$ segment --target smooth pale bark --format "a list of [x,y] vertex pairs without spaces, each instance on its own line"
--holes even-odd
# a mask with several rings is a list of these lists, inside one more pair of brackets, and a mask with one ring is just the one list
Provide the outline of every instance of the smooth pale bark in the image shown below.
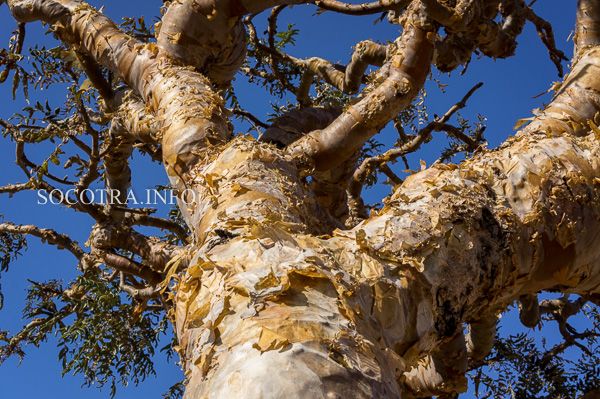
[[224,85],[231,81],[246,58],[246,33],[241,19],[233,13],[242,5],[236,5],[234,1],[205,0],[178,0],[171,3],[162,19],[157,38],[159,47],[171,56],[184,64],[193,66],[208,77],[215,84]]

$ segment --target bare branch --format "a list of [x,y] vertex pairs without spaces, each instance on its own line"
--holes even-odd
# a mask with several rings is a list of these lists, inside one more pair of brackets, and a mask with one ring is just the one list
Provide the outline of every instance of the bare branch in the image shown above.
[[22,345],[33,339],[38,329],[45,325],[53,325],[62,323],[62,321],[74,312],[74,305],[67,305],[61,309],[45,317],[37,317],[32,320],[11,337],[4,336],[0,332],[0,341],[6,342],[6,345],[2,345],[0,348],[0,363],[10,356],[15,355],[22,357],[24,356]]
[[209,5],[203,6],[192,0],[184,0],[171,3],[163,17],[161,27],[157,39],[158,46],[163,51],[184,64],[192,66],[210,78],[211,81],[220,86],[225,86],[229,83],[245,60],[246,52],[246,33],[242,22],[239,16],[235,15],[236,7],[232,7],[228,1],[216,1]]
[[448,394],[463,392],[467,390],[467,380],[465,376],[467,368],[467,349],[465,345],[465,337],[462,332],[458,333],[447,342],[440,344],[439,348],[420,362],[418,366],[414,368],[405,374],[405,382],[408,388],[416,397],[437,396]]
[[594,389],[588,392],[587,392],[580,398],[578,399],[598,399],[596,398],[600,397],[600,389]]
[[5,222],[0,224],[0,232],[4,232],[8,233],[34,236],[40,238],[45,243],[55,246],[59,249],[65,249],[72,253],[78,260],[82,260],[82,259],[86,253],[78,244],[77,242],[73,240],[67,235],[59,233],[52,229],[42,228],[32,225],[18,225],[11,223]]
[[265,129],[269,127],[270,125],[262,121],[257,117],[251,113],[247,111],[237,108],[230,110],[231,111],[233,115],[240,117],[240,118],[249,120],[251,123],[255,125],[255,127],[259,127]]
[[132,153],[133,149],[132,141],[128,138],[124,127],[119,119],[115,118],[111,124],[109,132],[111,139],[110,149],[107,151],[103,161],[104,165],[106,181],[110,196],[109,207],[113,202],[113,198],[119,204],[125,204],[127,195],[127,191],[131,183],[131,171],[129,165],[129,159]]
[[132,224],[152,227],[173,232],[182,242],[187,242],[189,238],[189,231],[177,223],[170,220],[155,217],[148,215],[143,214],[131,213],[126,211],[125,214],[126,219]]
[[591,355],[590,350],[578,341],[586,338],[597,333],[590,331],[579,333],[567,322],[569,318],[579,313],[583,307],[590,299],[586,296],[580,296],[576,301],[570,301],[569,296],[565,295],[558,299],[548,300],[542,301],[539,305],[539,312],[548,316],[558,324],[559,331],[564,340],[564,344],[558,344],[545,355],[545,358],[549,360],[552,356],[564,351],[571,346],[575,346],[585,353]]
[[[288,61],[294,58],[282,54],[277,48],[275,44],[275,37],[277,33],[277,20],[280,13],[284,10],[286,6],[282,6],[278,6],[273,8],[270,14],[267,22],[268,52],[269,55],[268,60],[270,67],[274,75],[286,89],[294,91],[292,84],[284,76],[279,67],[279,61],[282,59]],[[248,22],[252,29],[249,29],[251,37],[254,43],[255,47],[260,48],[264,48],[264,47],[257,38],[253,25],[248,18]]]
[[498,318],[496,315],[489,315],[473,321],[469,325],[469,332],[466,338],[466,342],[470,368],[478,367],[491,351],[495,341]]
[[228,138],[231,132],[227,123],[222,99],[212,90],[210,82],[203,76],[189,68],[174,64],[168,57],[161,57],[156,51],[156,46],[140,43],[122,32],[106,17],[84,2],[74,0],[37,2],[33,3],[21,0],[12,0],[8,2],[14,17],[23,22],[41,20],[52,25],[58,34],[65,42],[75,45],[81,42],[83,51],[90,55],[98,64],[105,66],[117,73],[156,113],[161,126],[165,126],[162,138],[163,157],[169,174],[176,186],[181,186],[181,174],[198,160],[200,149],[211,143],[221,143]]
[[532,328],[536,327],[540,321],[540,311],[538,299],[537,295],[530,294],[526,295],[522,295],[519,299],[519,315],[521,323],[527,327]]
[[[248,38],[250,43],[258,50],[268,54],[268,61],[272,70],[273,74],[272,78],[274,78],[278,80],[285,89],[293,93],[299,93],[303,91],[301,89],[297,89],[279,72],[279,62],[286,62],[293,65],[300,65],[299,60],[291,56],[272,46],[265,46],[259,39],[257,35],[256,29],[252,21],[252,16],[248,16],[243,20],[248,31]],[[303,103],[300,99],[300,94],[296,94],[302,104]],[[271,78],[270,76],[263,76],[263,78]],[[250,72],[254,72],[251,69]]]
[[379,13],[386,11],[390,9],[399,10],[406,7],[411,2],[407,0],[381,0],[368,3],[354,4],[344,2],[336,0],[317,0],[313,3],[322,9],[352,15],[365,15]]
[[129,258],[105,251],[99,251],[97,250],[93,252],[97,257],[109,267],[110,267],[121,272],[137,276],[151,283],[156,284],[161,281],[161,274],[156,272],[149,268],[130,259]]
[[[274,75],[282,84],[288,90],[295,93],[301,105],[309,105],[308,96],[314,77],[317,76],[343,92],[351,94],[356,92],[365,80],[364,74],[369,65],[382,66],[387,56],[388,47],[369,40],[362,41],[356,45],[350,62],[347,66],[337,65],[318,57],[313,57],[306,59],[299,59],[283,52],[275,46],[276,22],[278,16],[286,6],[280,6],[273,9],[268,20],[268,47],[264,45],[258,40],[255,29],[249,17],[246,21],[249,32],[249,39],[257,49],[268,54],[268,61]],[[295,89],[279,70],[278,62],[285,62],[304,70],[299,87]]]
[[161,241],[156,238],[145,236],[127,227],[107,224],[101,224],[94,227],[89,240],[92,249],[98,249],[104,251],[110,251],[116,248],[131,252],[141,257],[144,261],[144,265],[151,270],[159,274],[164,273],[166,266],[171,259],[182,252],[183,248],[172,245]]
[[333,86],[337,88],[343,92],[351,94],[357,92],[364,79],[364,74],[369,65],[382,66],[387,55],[387,46],[381,45],[370,40],[366,40],[358,43],[355,47],[351,61],[344,69],[321,58],[315,57],[298,61],[306,70],[305,74],[312,76],[317,75]]
[[[36,164],[29,160],[24,151],[25,145],[23,141],[19,140],[16,144],[16,161],[17,165],[21,168],[30,179],[37,178],[37,176],[33,176],[34,174],[38,175],[40,174],[57,183],[65,185],[71,185],[75,183],[67,179],[58,177],[49,172],[46,168]],[[59,147],[65,144],[67,140],[63,140]],[[29,167],[31,171],[28,169]]]
[[349,194],[352,199],[352,212],[357,221],[367,216],[362,209],[362,201],[360,197],[364,182],[371,171],[375,168],[379,168],[399,158],[415,151],[425,142],[430,138],[432,132],[437,131],[444,131],[456,138],[465,142],[471,151],[475,150],[478,144],[474,140],[463,133],[457,128],[446,123],[456,112],[465,107],[469,98],[484,84],[480,82],[470,89],[464,97],[459,102],[455,104],[443,115],[437,118],[422,129],[412,138],[399,147],[391,149],[382,154],[365,159],[355,171],[352,178],[349,188]]
[[562,61],[568,61],[568,59],[563,52],[557,49],[551,24],[539,16],[530,8],[526,6],[525,11],[526,18],[534,24],[538,34],[544,44],[547,48],[551,59],[555,65],[561,77],[562,77],[564,73],[562,63]]
[[145,302],[160,295],[160,290],[155,286],[150,286],[142,288],[137,288],[125,283],[125,272],[120,272],[119,288],[124,292],[128,294],[133,298],[141,302]]
[[4,186],[0,186],[0,194],[8,193],[9,194],[13,194],[22,191],[30,190],[33,186],[29,183],[22,183],[18,184],[12,184]]
[[130,90],[121,90],[116,93],[113,102],[117,107],[112,114],[108,114],[113,118],[110,120],[118,119],[123,128],[120,133],[126,136],[129,141],[133,141],[151,144],[159,144],[161,137],[161,127],[157,118],[144,103],[140,97]]
[[329,124],[341,113],[341,109],[337,108],[309,107],[304,108],[299,108],[291,110],[272,120],[270,125],[259,140],[263,142],[268,142],[283,148],[301,139],[307,133]]
[[[338,108],[306,107],[292,110],[273,120],[271,125],[258,140],[272,143],[282,148],[293,144],[309,132],[328,126],[342,111]],[[344,220],[348,213],[346,195],[346,189],[351,175],[356,163],[356,158],[351,159],[334,169],[324,172],[316,171],[312,177],[311,187],[322,207],[328,211],[336,220]]]

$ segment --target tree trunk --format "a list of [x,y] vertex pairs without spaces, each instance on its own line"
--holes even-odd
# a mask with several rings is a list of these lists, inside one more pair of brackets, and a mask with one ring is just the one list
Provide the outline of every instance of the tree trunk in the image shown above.
[[[420,397],[467,389],[464,377],[467,346],[461,336],[465,322],[489,335],[496,315],[521,296],[545,290],[590,294],[600,291],[600,146],[598,141],[600,118],[600,47],[585,46],[552,103],[524,129],[495,151],[483,151],[459,165],[438,164],[407,179],[386,202],[384,209],[350,231],[335,230],[304,183],[298,170],[279,149],[241,137],[189,169],[185,186],[193,188],[195,202],[185,214],[198,242],[198,250],[177,289],[175,322],[188,382],[185,398],[261,397],[370,398]],[[490,346],[486,334],[471,334],[470,349]]]
[[[499,313],[520,296],[545,290],[592,294],[600,289],[600,185],[600,146],[595,134],[579,135],[585,124],[596,127],[600,49],[594,48],[582,56],[553,103],[537,119],[496,151],[484,151],[459,165],[438,164],[409,178],[386,202],[384,209],[350,231],[328,230],[328,224],[296,170],[277,148],[239,137],[209,161],[190,172],[196,203],[188,209],[187,218],[195,233],[199,249],[177,290],[175,321],[189,383],[185,398],[220,397],[399,397],[422,396],[437,392],[430,354],[460,359],[462,353],[449,344],[463,331],[463,323],[477,324]],[[596,105],[557,116],[555,111],[571,98],[577,89],[577,102]],[[457,361],[455,368],[444,372],[462,375]],[[459,377],[455,389],[465,389]]]

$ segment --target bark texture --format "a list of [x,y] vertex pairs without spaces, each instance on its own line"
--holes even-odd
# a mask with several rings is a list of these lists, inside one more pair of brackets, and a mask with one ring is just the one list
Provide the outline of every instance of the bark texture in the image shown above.
[[[546,116],[564,101],[560,92],[544,114],[496,151],[486,151],[459,165],[437,165],[408,179],[387,202],[384,210],[350,231],[335,230],[327,239],[301,233],[311,232],[306,211],[289,202],[289,189],[303,187],[293,173],[281,174],[283,167],[269,168],[283,159],[277,150],[247,142],[232,145],[204,169],[218,184],[217,200],[208,198],[200,203],[216,201],[215,211],[203,212],[202,223],[192,222],[204,238],[217,229],[231,232],[231,238],[211,248],[202,248],[178,289],[176,322],[190,378],[187,397],[227,397],[250,391],[252,397],[342,397],[350,391],[353,397],[392,397],[421,396],[447,391],[446,378],[437,377],[439,364],[427,356],[439,348],[450,348],[466,322],[478,327],[521,296],[545,290],[592,294],[600,290],[599,247],[599,146],[596,134],[576,135],[572,125],[595,124],[599,107],[595,105],[551,120]],[[584,53],[564,84],[565,90],[582,103],[593,104],[600,89],[598,68],[599,48],[593,48]],[[274,179],[263,185],[250,176],[253,169]],[[461,359],[461,349],[441,353]],[[275,200],[265,207],[252,197]],[[301,205],[311,204],[310,195],[296,191],[306,199]],[[465,389],[464,382],[449,388],[459,391]]]
[[[96,246],[131,246],[161,264],[171,257],[170,270],[180,270],[172,314],[188,383],[184,398],[413,398],[465,391],[467,362],[481,360],[490,349],[497,315],[515,300],[548,289],[587,295],[600,294],[600,49],[598,45],[599,7],[595,1],[580,1],[576,62],[551,103],[525,128],[495,151],[483,151],[459,165],[437,164],[406,179],[385,202],[385,207],[351,229],[341,229],[337,195],[314,188],[334,185],[350,160],[367,140],[412,102],[424,83],[436,50],[435,32],[441,22],[465,29],[473,21],[432,13],[429,18],[427,2],[412,2],[402,35],[389,49],[375,86],[345,110],[305,110],[274,122],[262,141],[246,137],[231,138],[224,102],[213,87],[227,84],[244,59],[245,41],[240,16],[286,2],[171,1],[162,23],[157,46],[139,43],[118,30],[106,17],[84,3],[75,0],[31,1],[7,1],[18,21],[41,20],[52,25],[61,38],[119,74],[140,99],[128,108],[135,118],[126,118],[124,131],[141,132],[157,129],[167,173],[177,188],[187,190],[181,200],[181,211],[192,232],[192,244],[187,254],[136,237],[110,236]],[[404,7],[403,1],[365,5],[364,12],[384,6]],[[523,26],[518,20],[502,25],[510,37]],[[131,151],[126,140],[121,153],[113,154],[115,165]],[[153,116],[152,124],[145,123],[140,101]],[[122,190],[129,181],[114,179],[108,182]],[[497,52],[499,42],[476,43]],[[315,175],[314,185],[306,184],[306,173]],[[324,1],[325,8],[342,7],[335,2]],[[462,335],[466,323],[471,328],[469,337]],[[347,12],[361,12],[348,5]],[[177,267],[184,257],[186,267]],[[292,121],[296,129],[285,128]]]

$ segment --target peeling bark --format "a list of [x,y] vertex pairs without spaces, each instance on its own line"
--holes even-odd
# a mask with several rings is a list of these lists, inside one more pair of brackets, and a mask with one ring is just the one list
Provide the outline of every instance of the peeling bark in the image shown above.
[[[238,46],[241,36],[218,36],[208,50],[180,34],[188,26],[197,36],[214,28],[210,24],[238,23],[237,16],[271,6],[274,2],[227,2],[172,1],[159,36],[159,47],[138,42],[119,31],[108,19],[85,3],[72,0],[8,1],[14,16],[21,22],[41,20],[51,25],[63,40],[119,74],[157,120],[148,128],[140,102],[131,103],[133,117],[124,122],[132,132],[159,129],[166,171],[179,191],[181,212],[192,233],[190,254],[117,226],[98,225],[89,242],[117,271],[140,275],[154,282],[166,274],[168,280],[180,270],[172,314],[187,380],[186,398],[264,397],[365,398],[405,398],[458,393],[466,389],[464,375],[469,363],[481,361],[491,347],[497,314],[514,301],[547,289],[589,296],[600,294],[600,143],[600,49],[597,45],[597,2],[581,0],[580,4],[579,27],[576,62],[551,103],[525,128],[495,151],[482,151],[459,165],[437,164],[406,179],[387,200],[383,209],[350,230],[339,229],[340,221],[315,188],[306,183],[306,163],[315,167],[317,182],[353,156],[360,147],[414,99],[426,79],[433,56],[435,27],[426,14],[412,13],[404,21],[404,31],[379,75],[379,84],[334,118],[322,111],[290,133],[280,118],[267,135],[267,141],[285,143],[286,148],[240,136],[231,139],[226,109],[213,86],[229,81],[241,58]],[[79,258],[84,256],[73,243],[57,233],[28,226],[0,225],[4,229],[36,235],[68,248]],[[109,251],[118,247],[147,258],[150,269]],[[111,185],[125,187],[127,182],[115,171]],[[395,6],[403,2],[385,2],[367,7]],[[470,324],[470,336],[463,337],[463,324]],[[195,15],[208,24],[194,26]],[[211,58],[216,47],[227,51]]]
[[72,0],[32,1],[10,0],[8,4],[15,18],[23,23],[40,20],[53,26],[57,33],[65,42],[78,48],[90,56],[97,62],[113,70],[141,97],[155,114],[161,128],[163,157],[167,171],[175,187],[182,189],[181,175],[197,160],[202,150],[207,144],[223,142],[230,134],[224,102],[212,89],[209,80],[189,67],[177,65],[169,58],[160,56],[158,49],[153,44],[143,44],[121,32],[109,19],[84,2]]
[[[274,144],[279,147],[284,148],[299,140],[309,132],[326,127],[338,117],[342,111],[337,108],[301,108],[291,111],[274,120],[272,124],[258,140]],[[315,195],[318,202],[323,209],[328,211],[334,220],[338,220],[338,227],[342,227],[349,214],[347,192],[351,176],[355,167],[357,155],[356,154],[338,167],[330,170],[313,173],[310,189]]]
[[175,1],[171,3],[162,19],[158,36],[158,45],[162,51],[186,65],[191,65],[204,74],[213,82],[218,85],[225,85],[231,81],[246,57],[246,33],[240,18],[235,15],[236,7],[236,2],[230,1],[204,0],[187,0],[185,1]]
[[[204,212],[202,222],[192,222],[203,245],[178,288],[176,324],[190,383],[185,397],[232,395],[236,392],[263,394],[326,397],[351,387],[355,397],[398,397],[413,378],[422,378],[430,391],[442,380],[451,392],[464,390],[464,384],[449,384],[449,379],[435,377],[441,370],[425,367],[415,376],[403,375],[460,331],[465,321],[476,329],[484,316],[491,319],[519,296],[550,289],[583,294],[597,293],[600,288],[598,217],[600,193],[596,180],[600,147],[595,136],[544,130],[547,112],[497,150],[485,152],[459,165],[438,165],[410,177],[390,198],[382,211],[350,231],[335,231],[330,239],[307,236],[305,212],[279,195],[300,184],[291,169],[281,187],[281,166],[269,172],[280,151],[244,143],[233,144],[205,169],[218,184],[217,200],[205,198],[218,204],[215,211]],[[573,72],[589,83],[578,99],[600,90],[594,58],[597,50],[590,50]],[[471,343],[471,358],[480,359],[487,351],[492,324],[483,333],[478,349]],[[268,206],[252,206],[251,213],[235,211],[250,204],[243,197],[267,197],[279,199]],[[231,169],[242,171],[254,184],[245,186],[242,197],[231,192],[241,176]],[[207,239],[217,227],[232,233],[216,245]],[[273,178],[267,185],[252,178],[253,170]],[[579,86],[566,77],[566,90],[579,90]],[[594,116],[595,112],[577,113],[580,122]],[[271,222],[282,217],[296,223]]]

